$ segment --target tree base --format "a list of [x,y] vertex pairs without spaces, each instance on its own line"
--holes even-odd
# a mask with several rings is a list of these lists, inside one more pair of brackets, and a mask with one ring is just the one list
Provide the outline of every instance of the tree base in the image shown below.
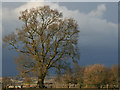
[[44,86],[37,85],[36,89],[37,88],[42,88],[40,89],[44,88],[48,88],[46,87],[43,85]]

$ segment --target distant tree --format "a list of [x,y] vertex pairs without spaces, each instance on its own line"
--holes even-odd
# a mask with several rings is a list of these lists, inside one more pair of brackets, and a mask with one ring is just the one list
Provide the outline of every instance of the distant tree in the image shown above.
[[69,83],[72,83],[73,82],[72,69],[70,67],[64,75],[63,78],[64,82],[67,86],[68,89],[69,87]]
[[103,85],[111,84],[110,80],[111,74],[111,69],[109,67],[105,67],[105,78],[103,82]]
[[28,84],[30,86],[31,83],[32,85],[32,81],[33,82],[31,77],[25,77],[24,83]]
[[2,88],[4,89],[9,88],[7,87],[13,84],[13,83],[11,79],[12,78],[7,77],[3,77],[2,80]]
[[73,82],[79,84],[80,88],[82,87],[84,78],[83,79],[84,75],[84,69],[86,68],[82,67],[77,67],[79,68],[75,68],[79,70],[75,70],[77,71],[73,74],[74,78],[73,76],[74,79],[73,80],[75,81]]
[[19,52],[20,52],[20,54],[18,58],[16,59],[16,63],[18,66],[18,70],[19,70],[21,75],[31,74],[32,71],[38,78],[38,83],[37,83],[39,88],[44,88],[44,79],[49,69],[54,67],[55,68],[60,69],[67,65],[68,60],[72,59],[73,61],[78,60],[79,55],[78,50],[77,43],[78,39],[78,35],[79,29],[78,31],[78,26],[77,22],[73,19],[72,18],[64,19],[62,13],[61,13],[54,9],[50,9],[50,7],[48,6],[42,6],[44,7],[34,8],[33,8],[29,10],[25,9],[27,10],[21,12],[21,16],[19,18],[23,23],[23,25],[21,29],[17,29],[16,33],[14,33],[14,32],[3,38],[4,43],[8,45],[8,47],[9,47]]
[[98,87],[99,89],[100,87],[100,85],[104,84],[105,79],[106,77],[105,78],[106,74],[106,70],[104,66],[105,65],[94,64],[96,65],[91,66],[87,66],[84,71],[84,83],[90,85],[94,85]]
[[[55,81],[59,83],[65,83],[64,80],[66,76],[67,78],[67,74],[68,72],[72,74],[72,70],[70,66],[70,63],[66,63],[68,64],[63,68],[61,69],[57,69],[56,72],[56,76]],[[63,70],[62,71],[62,69],[63,69]]]
[[117,85],[118,85],[118,66],[117,65],[113,65],[110,70],[111,72],[110,73],[110,77],[109,79],[110,81],[109,80],[110,84]]

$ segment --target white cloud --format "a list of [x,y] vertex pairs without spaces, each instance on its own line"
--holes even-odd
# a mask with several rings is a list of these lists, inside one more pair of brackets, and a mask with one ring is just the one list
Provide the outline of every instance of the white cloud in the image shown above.
[[102,4],[98,6],[96,10],[91,11],[89,14],[89,16],[95,17],[99,17],[98,18],[103,16],[103,15],[106,10],[106,6],[103,4]]
[[[39,7],[44,5],[44,3],[43,2],[35,3],[37,2],[32,2],[33,0],[32,1],[23,5],[19,7],[14,10],[14,14],[15,12],[18,17],[20,12],[20,11],[24,11],[25,9],[29,9]],[[41,0],[41,1],[42,1],[43,0]]]
[[8,8],[3,7],[2,10],[2,18],[4,23],[6,21],[7,22],[12,20],[16,20],[17,16],[16,18],[16,14],[15,11]]
[[[14,20],[19,17],[19,12],[25,10],[25,9],[29,9],[35,7],[39,7],[45,5],[49,5],[51,8],[56,9],[61,12],[63,13],[64,17],[68,17],[66,18],[73,17],[78,22],[80,29],[81,33],[80,31],[80,43],[82,39],[82,43],[84,44],[92,44],[91,42],[95,43],[95,42],[103,40],[107,44],[106,40],[109,38],[111,39],[115,38],[116,40],[117,36],[117,24],[110,22],[103,18],[104,13],[107,9],[105,4],[101,4],[96,7],[97,8],[93,10],[86,14],[86,13],[81,12],[78,10],[70,10],[64,6],[60,6],[58,3],[42,2],[38,3],[38,2],[36,3],[30,2],[28,3],[27,3],[13,10],[11,10],[4,8],[5,12],[4,13],[4,20],[9,22],[13,19]],[[109,41],[109,43],[113,43],[111,42]]]

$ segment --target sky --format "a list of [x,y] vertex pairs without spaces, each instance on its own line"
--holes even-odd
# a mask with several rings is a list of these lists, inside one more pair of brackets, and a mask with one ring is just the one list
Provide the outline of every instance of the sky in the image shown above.
[[[2,14],[0,14],[0,76],[2,76]],[[2,3],[0,1],[0,12],[2,12]]]
[[42,2],[40,1],[49,2],[119,2],[119,0],[16,0],[18,1],[14,0],[0,0],[3,2],[26,2],[24,1],[29,2]]
[[[88,2],[60,2],[54,3],[46,2],[34,3],[26,2],[28,3],[22,2],[3,2],[2,5],[2,36],[4,36],[10,34],[11,32],[15,32],[16,28],[20,28],[22,23],[18,20],[19,12],[23,10],[33,8],[31,7],[36,7],[40,6],[49,5],[51,8],[56,9],[61,12],[62,12],[64,17],[66,18],[70,18],[71,17],[75,19],[78,22],[80,33],[79,32],[78,46],[80,50],[80,56],[79,65],[82,66],[97,64],[103,64],[106,66],[110,66],[118,63],[118,17],[118,3],[116,2],[92,2],[94,3]],[[15,75],[18,73],[16,69],[16,65],[14,63],[13,57],[17,55],[15,51],[11,51],[6,48],[3,47],[2,50],[2,59],[3,75],[7,75],[10,76]],[[1,34],[1,30],[0,32]]]

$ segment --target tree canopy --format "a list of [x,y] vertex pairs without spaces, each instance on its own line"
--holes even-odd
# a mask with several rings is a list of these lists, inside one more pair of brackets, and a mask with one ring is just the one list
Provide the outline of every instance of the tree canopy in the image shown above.
[[16,64],[18,65],[18,69],[22,75],[34,73],[35,74],[38,76],[38,86],[41,88],[45,87],[44,86],[44,79],[49,69],[53,67],[58,69],[65,68],[65,67],[70,59],[71,58],[74,62],[78,60],[79,56],[78,45],[77,47],[78,35],[79,31],[77,22],[72,18],[64,18],[62,14],[62,13],[55,9],[52,9],[48,6],[42,6],[44,7],[33,8],[28,10],[28,9],[25,10],[20,13],[19,20],[21,20],[23,22],[22,27],[16,30],[16,32],[12,32],[12,33],[8,35],[3,38],[4,43],[11,48],[15,50],[20,53],[19,57],[16,60]]

